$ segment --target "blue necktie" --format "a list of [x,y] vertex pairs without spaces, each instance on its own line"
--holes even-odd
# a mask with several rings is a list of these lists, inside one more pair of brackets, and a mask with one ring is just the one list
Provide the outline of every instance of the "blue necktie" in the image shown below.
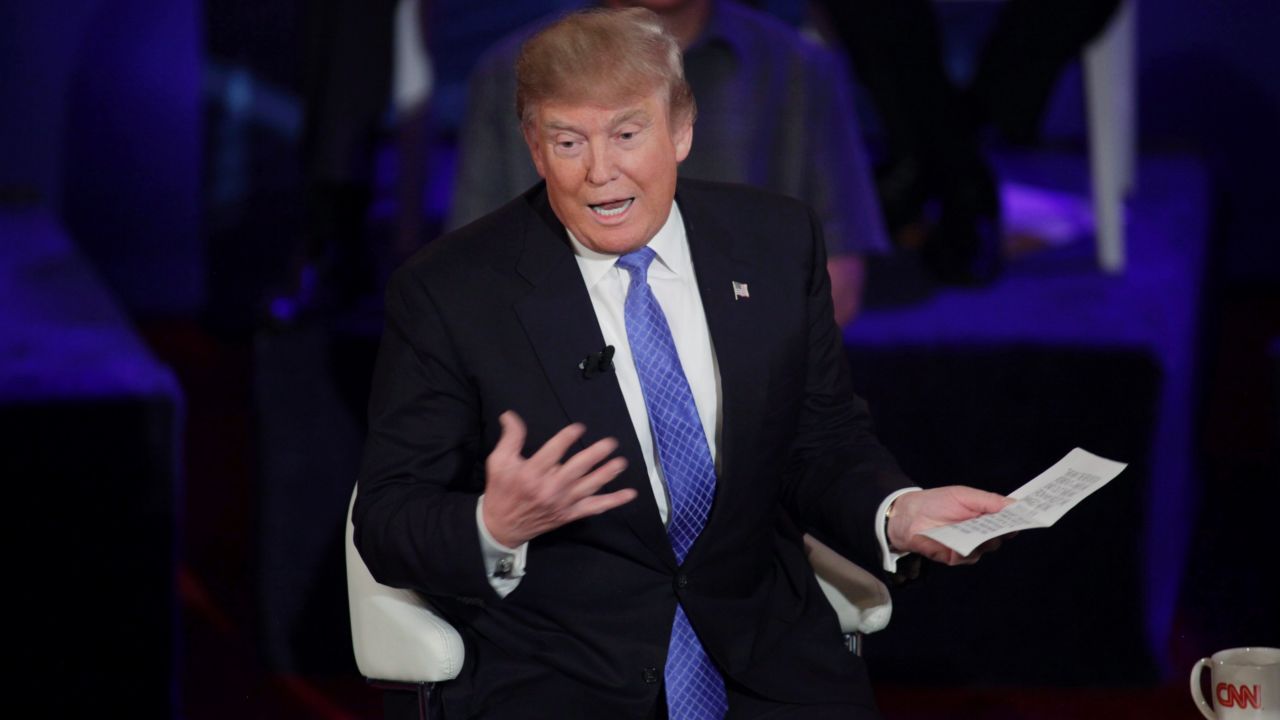
[[[647,283],[647,271],[656,254],[646,247],[618,258],[617,264],[629,272],[630,284],[624,307],[625,324],[670,501],[668,536],[678,562],[682,563],[708,518],[715,491],[715,468],[690,387],[680,362],[665,315]],[[722,719],[728,707],[723,679],[708,658],[681,606],[677,604],[665,671],[668,710],[671,720]]]

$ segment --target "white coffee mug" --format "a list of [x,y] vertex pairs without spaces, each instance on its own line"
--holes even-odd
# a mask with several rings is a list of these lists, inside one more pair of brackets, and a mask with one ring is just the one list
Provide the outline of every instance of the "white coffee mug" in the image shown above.
[[[1191,694],[1206,720],[1280,720],[1280,649],[1264,647],[1244,647],[1218,651],[1208,658],[1202,658],[1193,667],[1190,679]],[[1210,686],[1214,703],[1213,709],[1206,701],[1201,690],[1202,669],[1206,667],[1210,669]]]

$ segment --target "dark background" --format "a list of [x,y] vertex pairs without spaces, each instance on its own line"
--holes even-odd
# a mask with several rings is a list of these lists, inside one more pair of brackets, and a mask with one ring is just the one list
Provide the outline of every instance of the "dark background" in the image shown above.
[[[42,591],[20,591],[37,621],[22,630],[38,648],[29,672],[44,699],[100,707],[118,697],[138,700],[146,715],[347,717],[376,711],[377,700],[355,674],[348,643],[339,533],[362,434],[362,407],[378,325],[376,296],[327,328],[270,329],[262,324],[262,300],[283,282],[304,220],[299,162],[302,2],[52,0],[0,5],[0,200],[6,213],[50,217],[102,292],[76,293],[24,270],[31,288],[53,290],[69,308],[115,303],[120,315],[95,322],[144,339],[139,367],[174,381],[160,392],[47,398],[16,374],[5,377],[3,476],[20,489],[13,500],[24,570]],[[989,354],[980,348],[903,354],[850,352],[857,377],[898,379],[861,389],[881,414],[886,440],[913,474],[930,482],[956,476],[955,448],[983,442],[979,457],[1015,457],[1001,475],[1012,488],[1065,452],[1060,439],[1135,459],[1132,483],[1110,487],[1048,534],[1021,538],[996,559],[963,574],[942,569],[933,583],[902,591],[895,625],[870,641],[869,657],[887,712],[896,717],[1073,717],[1151,716],[1139,709],[1163,702],[1192,718],[1183,675],[1194,659],[1225,646],[1280,643],[1274,522],[1280,476],[1280,213],[1276,210],[1280,115],[1280,12],[1270,0],[1140,2],[1139,7],[1139,119],[1143,154],[1189,157],[1210,179],[1202,281],[1195,286],[1193,518],[1181,531],[1191,547],[1162,657],[1142,640],[1136,544],[1090,534],[1089,528],[1123,529],[1151,486],[1145,450],[1158,417],[1160,368],[1128,347]],[[423,241],[438,228],[447,205],[467,70],[490,40],[566,3],[439,1],[428,3],[428,41],[438,74],[427,125]],[[1054,97],[1044,145],[1078,152],[1084,133],[1078,69],[1071,69]],[[367,233],[373,247],[385,246],[395,215],[393,138],[387,128]],[[949,11],[951,53],[962,69],[988,9]],[[1017,421],[1065,398],[1089,399],[1109,423],[1100,430],[1080,407],[1044,425]],[[0,332],[17,339],[44,314],[10,302]],[[924,428],[915,410],[956,389],[952,377],[965,377],[964,391]],[[1034,637],[1000,613],[1026,619],[1043,602],[1054,614]],[[6,340],[6,368],[26,359],[29,348]],[[973,430],[940,446],[937,428],[959,425]],[[795,1],[762,3],[790,19],[803,13]],[[1063,610],[1102,603],[1109,609],[1080,619]],[[940,606],[956,625],[942,629],[926,614]],[[6,247],[27,240],[9,223]],[[93,373],[62,378],[72,388]],[[1046,556],[1072,565],[1044,567]]]

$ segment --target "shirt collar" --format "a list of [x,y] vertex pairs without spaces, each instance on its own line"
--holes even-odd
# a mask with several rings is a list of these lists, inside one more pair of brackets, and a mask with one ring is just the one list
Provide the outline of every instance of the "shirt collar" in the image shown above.
[[[690,277],[692,267],[684,224],[678,205],[673,201],[670,213],[666,221],[647,245],[656,253],[656,261],[677,277]],[[590,288],[600,281],[614,267],[619,256],[614,254],[601,253],[586,247],[566,228],[567,233],[586,284]]]

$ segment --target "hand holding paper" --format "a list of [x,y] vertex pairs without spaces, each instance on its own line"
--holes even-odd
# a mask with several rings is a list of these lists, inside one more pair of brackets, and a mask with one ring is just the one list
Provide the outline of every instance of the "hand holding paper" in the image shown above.
[[1128,465],[1100,457],[1077,447],[1044,472],[1009,495],[1014,502],[995,512],[926,530],[920,533],[967,557],[983,543],[1019,530],[1051,526],[1077,504],[1118,475]]
[[893,504],[887,530],[887,538],[895,552],[913,553],[942,564],[952,565],[975,563],[984,552],[996,549],[1000,540],[995,540],[975,552],[962,554],[928,537],[926,531],[998,512],[1013,501],[1005,496],[965,486],[949,486],[910,492],[899,496]]

